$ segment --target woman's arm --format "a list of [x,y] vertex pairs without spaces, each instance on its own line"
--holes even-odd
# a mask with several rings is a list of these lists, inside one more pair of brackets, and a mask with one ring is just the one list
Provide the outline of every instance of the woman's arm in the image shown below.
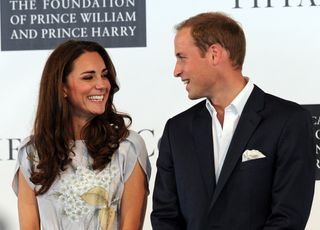
[[23,230],[39,230],[40,228],[40,221],[37,200],[34,192],[27,183],[21,170],[19,170],[18,182],[19,186],[18,193],[18,209],[19,215],[20,229]]
[[137,161],[134,168],[132,173],[124,185],[124,190],[121,202],[121,230],[141,230],[143,226],[144,218],[146,209],[147,199],[147,181],[146,176],[143,170],[138,161]]

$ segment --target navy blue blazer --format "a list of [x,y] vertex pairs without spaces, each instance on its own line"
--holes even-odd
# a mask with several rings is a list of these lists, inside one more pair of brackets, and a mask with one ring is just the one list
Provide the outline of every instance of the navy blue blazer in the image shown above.
[[[313,198],[315,179],[315,161],[311,117],[309,113],[296,103],[290,102],[265,93],[255,86],[245,106],[230,144],[218,182],[215,184],[212,129],[212,122],[211,117],[203,101],[167,121],[161,141],[157,165],[157,172],[153,196],[153,210],[151,216],[153,230],[176,230],[180,229],[195,230],[256,230],[260,229],[269,230],[282,229],[303,230],[308,219]],[[264,154],[264,158],[242,162],[242,155],[245,150],[257,150]]]

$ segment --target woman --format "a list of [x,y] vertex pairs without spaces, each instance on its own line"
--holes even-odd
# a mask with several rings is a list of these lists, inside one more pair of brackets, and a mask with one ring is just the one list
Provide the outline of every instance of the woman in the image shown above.
[[142,229],[148,191],[147,185],[150,174],[150,166],[144,142],[138,134],[128,130],[131,120],[130,116],[118,113],[113,104],[113,95],[119,88],[116,81],[116,72],[112,62],[105,49],[95,42],[81,41],[67,41],[56,48],[47,60],[41,79],[38,106],[34,126],[33,135],[22,143],[19,152],[16,172],[13,187],[18,197],[19,218],[21,229],[55,229],[77,230],[84,229],[99,229],[104,230],[127,229]]

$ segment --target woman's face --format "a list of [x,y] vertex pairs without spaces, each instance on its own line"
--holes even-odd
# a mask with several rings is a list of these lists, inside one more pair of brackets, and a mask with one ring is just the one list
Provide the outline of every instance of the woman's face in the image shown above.
[[85,52],[74,61],[73,65],[73,69],[71,73],[67,76],[67,81],[64,87],[64,95],[69,102],[72,107],[72,111],[73,121],[77,120],[81,122],[85,122],[97,115],[103,114],[105,111],[106,105],[111,87],[110,83],[108,79],[108,71],[102,58],[99,53],[95,52]]

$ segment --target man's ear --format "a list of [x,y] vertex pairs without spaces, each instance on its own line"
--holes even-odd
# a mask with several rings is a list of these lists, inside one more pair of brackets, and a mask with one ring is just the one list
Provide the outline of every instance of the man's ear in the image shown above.
[[216,65],[219,63],[222,57],[223,48],[220,44],[216,43],[212,44],[208,49],[208,54],[211,59],[213,64]]

